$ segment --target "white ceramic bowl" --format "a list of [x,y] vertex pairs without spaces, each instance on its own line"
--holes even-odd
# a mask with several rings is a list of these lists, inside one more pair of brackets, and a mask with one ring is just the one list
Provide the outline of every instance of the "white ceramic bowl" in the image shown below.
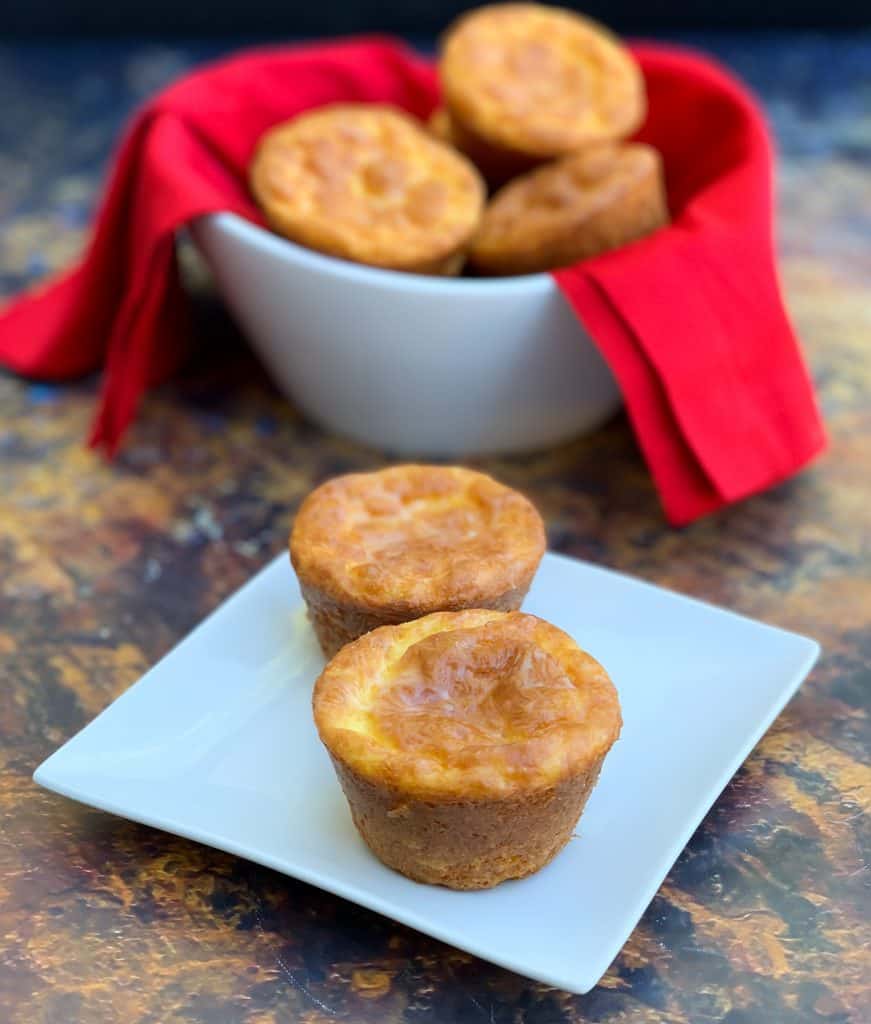
[[590,430],[616,410],[621,398],[613,376],[548,274],[499,279],[446,279],[386,271],[357,265],[309,251],[229,213],[204,217],[192,226],[192,236],[209,264],[224,299],[282,391],[313,419],[334,432],[404,456],[461,456],[535,450]]

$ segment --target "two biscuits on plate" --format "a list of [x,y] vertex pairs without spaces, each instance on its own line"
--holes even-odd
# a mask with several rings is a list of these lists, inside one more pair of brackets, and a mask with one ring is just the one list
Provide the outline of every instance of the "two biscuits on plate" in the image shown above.
[[330,755],[359,833],[382,862],[415,880],[464,889],[484,888],[537,871],[567,843],[622,723],[616,692],[604,669],[559,628],[519,610],[545,551],[542,518],[525,497],[480,473],[460,468],[411,465],[337,478],[321,486],[302,503],[291,534],[290,553],[314,628],[329,663],[315,685],[313,704],[316,726]]
[[[668,222],[660,156],[649,146],[624,141],[640,127],[646,112],[645,82],[633,57],[606,29],[574,12],[535,4],[511,3],[480,8],[463,15],[445,35],[439,67],[445,102],[426,126],[393,107],[365,104],[341,104],[308,112],[267,132],[259,144],[250,169],[251,189],[272,228],[295,242],[344,259],[389,269],[444,275],[458,274],[466,262],[481,275],[532,273],[566,265],[640,238]],[[499,190],[487,201],[487,185]]]

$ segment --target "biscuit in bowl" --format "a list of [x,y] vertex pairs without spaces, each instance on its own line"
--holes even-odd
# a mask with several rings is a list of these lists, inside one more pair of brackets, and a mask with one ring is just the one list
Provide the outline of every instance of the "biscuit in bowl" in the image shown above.
[[477,137],[463,125],[452,118],[450,113],[446,107],[438,107],[428,121],[429,130],[438,138],[465,154],[478,169],[491,188],[497,188],[512,178],[539,165],[542,161],[538,158],[503,150]]
[[448,110],[444,107],[437,107],[427,121],[427,126],[429,130],[436,138],[445,143],[452,146],[456,146],[452,122]]
[[330,658],[342,645],[379,626],[414,619],[435,611],[471,608],[519,609],[545,550],[545,531],[540,515],[526,497],[483,474],[463,468],[411,464],[369,473],[348,474],[326,482],[303,500],[290,536],[290,555],[311,620],[325,655]]
[[596,782],[605,756],[619,735],[621,717],[617,693],[604,668],[557,627],[528,614],[474,609],[458,612],[438,612],[412,622],[379,628],[340,650],[317,680],[312,699],[317,730],[330,755],[358,830],[376,857],[413,880],[460,889],[483,889],[536,872],[566,845]]
[[494,275],[535,273],[565,266],[637,240],[669,222],[661,159],[655,148],[639,143],[597,146],[539,168],[508,183],[494,196],[487,208],[469,260],[480,273]]
[[466,249],[479,224],[485,196],[484,183],[474,166],[461,154],[433,138],[425,127],[398,109],[374,104],[335,104],[308,112],[268,130],[259,143],[249,171],[250,188],[271,227],[285,237],[309,248],[355,262],[395,270],[439,275],[458,274]]
[[454,122],[472,137],[502,153],[537,161],[558,157],[593,143],[620,139],[632,134],[642,124],[647,108],[642,72],[631,54],[606,28],[571,11],[532,3],[510,3],[482,7],[461,16],[445,35],[439,67],[446,105]]

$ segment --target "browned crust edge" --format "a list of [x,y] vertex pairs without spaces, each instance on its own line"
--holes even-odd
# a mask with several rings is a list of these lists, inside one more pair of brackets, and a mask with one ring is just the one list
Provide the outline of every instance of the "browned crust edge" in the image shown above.
[[345,763],[333,757],[334,768],[349,805],[354,824],[369,848],[385,865],[416,881],[463,890],[487,889],[507,880],[525,877],[541,869],[563,849],[570,838],[597,781],[605,755],[601,756],[584,772],[534,792],[497,799],[427,801],[412,798],[364,778]]
[[456,601],[436,607],[403,608],[374,610],[363,605],[338,602],[326,591],[300,580],[300,588],[307,607],[309,617],[323,652],[328,659],[333,657],[344,645],[381,626],[394,625],[421,617],[436,611],[459,611],[474,607],[498,611],[512,611],[519,610],[531,584],[537,564],[525,584],[502,592],[483,604],[477,602],[472,605]]

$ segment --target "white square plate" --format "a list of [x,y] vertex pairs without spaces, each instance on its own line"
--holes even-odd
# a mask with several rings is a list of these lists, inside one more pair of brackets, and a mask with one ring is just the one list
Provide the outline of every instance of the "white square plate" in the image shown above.
[[338,894],[519,973],[574,992],[589,991],[607,969],[707,810],[813,665],[819,651],[817,643],[580,561],[547,554],[523,608],[560,625],[607,667],[619,691],[625,723],[622,736],[609,755],[575,837],[551,865],[530,878],[481,892],[462,893],[415,883],[380,865],[357,836],[329,761],[311,721],[310,692],[323,661],[306,620],[298,587],[286,555],[279,556],[89,725],[41,765],[34,776],[39,784],[78,801],[239,855]]

